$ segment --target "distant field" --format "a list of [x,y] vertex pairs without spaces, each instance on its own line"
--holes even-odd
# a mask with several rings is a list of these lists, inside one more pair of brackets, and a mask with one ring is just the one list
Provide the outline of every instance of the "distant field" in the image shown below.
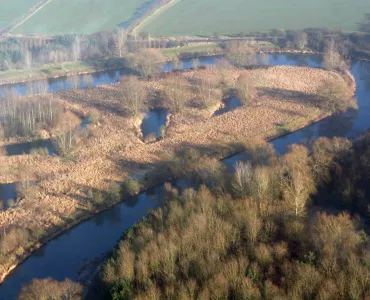
[[2,29],[10,25],[13,21],[21,16],[27,12],[36,4],[41,0],[0,0],[0,29]]
[[241,0],[180,0],[179,2],[148,20],[140,30],[144,32],[149,32],[153,35],[160,36],[212,35],[216,32],[220,34],[233,34],[260,31],[267,31],[274,28],[299,29],[310,27],[319,27],[340,28],[346,31],[355,31],[358,23],[362,20],[364,13],[370,13],[370,0],[364,0]]
[[[140,7],[149,0],[59,0],[53,0],[32,17],[20,26],[12,31],[13,33],[34,34],[60,34],[72,32],[77,33],[85,33],[87,34],[107,30],[112,30],[125,21],[129,20],[139,7]],[[18,0],[11,0],[16,2],[21,2]],[[25,2],[30,0],[22,0]],[[6,2],[12,2],[8,0]]]

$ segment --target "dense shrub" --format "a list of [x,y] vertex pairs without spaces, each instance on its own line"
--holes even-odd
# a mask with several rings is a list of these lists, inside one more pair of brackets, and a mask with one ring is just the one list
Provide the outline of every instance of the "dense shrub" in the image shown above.
[[75,283],[68,279],[61,282],[56,281],[50,278],[44,279],[35,279],[29,284],[23,287],[18,298],[20,300],[63,300],[61,299],[70,300],[78,300],[82,299],[83,292],[83,288],[81,284]]
[[[292,146],[287,154],[278,159],[267,145],[260,143],[250,143],[245,145],[250,162],[237,164],[235,173],[230,180],[225,170],[219,170],[216,163],[192,154],[184,155],[183,159],[194,166],[191,170],[199,175],[200,181],[212,187],[213,183],[224,185],[223,190],[216,189],[212,192],[202,185],[197,192],[188,188],[181,193],[175,191],[173,186],[165,185],[171,199],[164,208],[151,212],[148,217],[126,233],[112,257],[106,264],[102,273],[102,284],[109,298],[116,299],[136,298],[141,299],[161,298],[190,299],[342,299],[370,297],[369,247],[366,234],[358,230],[349,213],[331,214],[326,213],[306,214],[319,179],[322,185],[327,186],[330,167],[339,153],[350,151],[348,141],[335,139],[332,143],[320,140],[313,147],[314,153],[311,158],[304,146]],[[227,196],[227,192],[232,192],[234,197]],[[364,166],[370,166],[365,159]],[[197,168],[197,160],[201,162]]]
[[339,112],[343,112],[350,108],[357,109],[357,103],[353,97],[352,92],[348,87],[346,83],[338,80],[332,79],[327,79],[319,86],[317,94],[319,99],[318,100],[318,105],[323,109],[333,113]]
[[257,58],[255,49],[254,49],[245,41],[232,41],[227,44],[226,47],[225,52],[226,50],[226,56],[230,62],[232,62],[235,66],[242,67],[247,67],[252,66],[257,64]]
[[[318,294],[325,294],[336,299],[346,299],[354,293],[362,297],[370,296],[369,279],[370,271],[362,261],[365,257],[366,249],[354,227],[349,215],[329,216],[321,213],[312,219],[312,227],[307,223],[297,220],[301,225],[301,234],[305,231],[309,234],[283,239],[275,234],[270,234],[272,225],[277,233],[285,227],[277,221],[273,221],[276,212],[259,217],[255,205],[251,201],[235,200],[225,197],[216,198],[203,187],[192,199],[179,197],[182,201],[171,201],[165,209],[153,212],[149,217],[150,222],[141,223],[132,230],[120,244],[114,259],[108,262],[102,275],[112,299],[124,299],[129,296],[148,299],[154,293],[160,298],[220,298],[249,297],[264,298],[267,293],[271,297],[306,299],[316,299]],[[364,277],[359,278],[353,270],[362,270]],[[348,278],[343,286],[342,277]],[[333,285],[332,289],[327,289],[328,285]]]
[[21,228],[16,227],[4,232],[3,232],[0,238],[0,251],[2,255],[9,254],[7,253],[15,252],[18,248],[22,247],[24,248],[30,240],[30,236],[28,230]]
[[123,183],[121,188],[122,194],[122,195],[127,196],[131,196],[135,195],[140,192],[141,186],[140,182],[137,180],[133,178],[127,178]]
[[248,106],[253,104],[254,97],[256,96],[256,90],[253,79],[251,76],[247,75],[241,75],[237,80],[236,85],[236,89],[237,95],[243,105]]

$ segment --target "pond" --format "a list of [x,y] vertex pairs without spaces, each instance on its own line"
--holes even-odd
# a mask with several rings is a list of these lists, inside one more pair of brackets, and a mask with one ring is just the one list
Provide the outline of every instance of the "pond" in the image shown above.
[[10,206],[14,205],[17,198],[17,191],[16,184],[14,183],[6,183],[8,184],[3,183],[1,184],[0,185],[0,205],[3,211],[4,210],[8,209]]
[[46,139],[48,140],[37,140],[37,141],[14,144],[5,145],[4,148],[8,156],[12,156],[19,155],[35,153],[36,152],[48,155],[54,155],[57,153],[56,152],[53,145],[51,139]]
[[[10,144],[4,146],[5,151],[7,156],[12,156],[28,154],[36,153],[44,155],[57,155],[57,151],[51,139],[41,139],[35,141],[29,142]],[[86,118],[82,118],[77,130],[81,131],[85,129],[91,122]]]
[[241,103],[240,99],[234,96],[233,97],[229,97],[223,100],[223,106],[218,110],[214,113],[214,116],[218,116],[236,109],[240,107],[241,107]]
[[144,141],[148,141],[157,140],[163,137],[168,115],[168,111],[164,109],[154,109],[147,111],[141,125],[141,129],[143,136]]
[[[67,277],[76,280],[80,269],[84,263],[112,250],[124,231],[145,216],[149,210],[163,205],[164,185],[160,185],[141,194],[127,202],[122,202],[67,231],[51,241],[30,256],[24,263],[17,267],[14,271],[0,287],[0,299],[15,299],[22,285],[29,282],[34,278],[52,277],[60,281]],[[370,128],[370,62],[354,61],[351,70],[357,82],[356,96],[358,101],[359,110],[333,116],[298,131],[276,139],[272,141],[279,154],[284,154],[292,143],[306,143],[322,136],[330,137],[339,136],[352,138]],[[268,60],[271,65],[307,65],[315,67],[320,67],[320,58],[316,56],[288,55],[281,54],[277,55],[269,55]],[[231,169],[237,160],[243,159],[243,153],[224,160]],[[213,56],[211,60],[215,61]]]

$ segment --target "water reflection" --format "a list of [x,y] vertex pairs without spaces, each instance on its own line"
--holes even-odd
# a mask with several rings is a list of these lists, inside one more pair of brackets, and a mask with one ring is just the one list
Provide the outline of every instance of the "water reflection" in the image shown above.
[[221,115],[227,112],[234,110],[239,107],[241,106],[241,102],[239,98],[235,97],[230,97],[223,100],[224,104],[224,106],[215,112],[214,115],[217,116]]
[[167,121],[168,111],[163,109],[153,109],[145,113],[145,116],[142,122],[141,127],[142,132],[144,140],[146,140],[151,137],[156,140],[164,136],[164,128],[166,124]]
[[1,183],[0,186],[0,205],[3,210],[5,210],[14,205],[17,198],[16,184],[14,183]]
[[55,155],[56,153],[55,149],[54,148],[50,139],[46,140],[37,140],[37,141],[14,144],[5,145],[4,148],[7,154],[7,155],[12,156],[17,155],[30,154],[34,151],[43,152],[46,154],[51,155]]

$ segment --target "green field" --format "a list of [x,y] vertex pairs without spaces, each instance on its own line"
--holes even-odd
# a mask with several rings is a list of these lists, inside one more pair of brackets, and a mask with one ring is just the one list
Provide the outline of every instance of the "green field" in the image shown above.
[[[58,0],[53,0],[23,24],[17,28],[13,30],[13,33],[32,34],[55,34],[72,33],[83,33],[88,34],[100,31],[115,29],[121,23],[130,19],[137,9],[148,1],[146,0]],[[15,2],[19,2],[19,0],[12,0]]]
[[10,25],[13,21],[29,11],[32,7],[40,1],[41,0],[0,0],[0,29],[2,29]]
[[370,13],[370,0],[312,0],[306,1],[298,0],[181,0],[179,2],[149,19],[139,31],[148,32],[155,36],[186,36],[222,34],[234,34],[261,31],[267,31],[274,28],[293,29],[301,29],[311,27],[319,27],[340,28],[345,31],[355,31],[358,23],[362,21],[364,13]]

